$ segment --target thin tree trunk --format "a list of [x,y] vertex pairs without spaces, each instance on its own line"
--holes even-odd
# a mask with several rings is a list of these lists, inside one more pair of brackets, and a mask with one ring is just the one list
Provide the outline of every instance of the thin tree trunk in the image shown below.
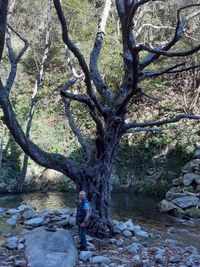
[[[33,121],[35,107],[37,94],[43,78],[44,70],[44,66],[49,54],[50,44],[50,34],[51,14],[51,0],[49,0],[48,5],[47,24],[47,28],[45,42],[45,47],[41,63],[39,67],[39,71],[38,76],[35,81],[35,85],[33,91],[31,102],[30,110],[28,116],[26,124],[26,137],[29,138],[31,128],[32,124],[32,119]],[[22,192],[25,179],[27,171],[29,157],[25,154],[24,155],[21,173],[18,180],[16,189],[18,193]]]
[[3,125],[1,138],[0,145],[0,177],[2,174],[2,166],[3,152],[3,146],[4,132],[5,128],[3,123]]

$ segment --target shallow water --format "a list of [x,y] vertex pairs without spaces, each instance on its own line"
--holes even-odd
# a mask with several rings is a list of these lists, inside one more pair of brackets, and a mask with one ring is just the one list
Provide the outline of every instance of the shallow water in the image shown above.
[[[132,219],[134,223],[141,225],[143,229],[149,232],[159,233],[164,238],[177,239],[182,246],[193,245],[197,247],[200,252],[200,220],[188,220],[178,219],[174,217],[161,214],[156,207],[156,204],[161,200],[156,198],[130,193],[113,193],[112,195],[111,212],[114,218],[121,220]],[[39,211],[46,209],[59,209],[67,207],[75,208],[76,204],[76,197],[75,193],[64,193],[52,192],[45,196],[38,193],[33,193],[17,195],[0,195],[0,207],[5,208],[14,208],[23,203],[29,204],[35,207]],[[18,233],[21,229],[20,225],[16,229],[12,229],[7,224],[5,227],[5,220],[0,219],[0,232],[4,235],[9,232]],[[167,233],[167,230],[173,226],[172,233]]]

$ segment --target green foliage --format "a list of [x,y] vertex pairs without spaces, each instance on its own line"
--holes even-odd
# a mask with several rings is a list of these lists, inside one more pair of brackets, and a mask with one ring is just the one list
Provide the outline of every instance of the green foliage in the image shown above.
[[22,151],[16,143],[12,136],[10,135],[6,146],[3,155],[3,162],[6,167],[7,165],[8,172],[8,176],[12,178],[18,178],[16,177],[20,174],[21,166],[20,156],[22,153]]

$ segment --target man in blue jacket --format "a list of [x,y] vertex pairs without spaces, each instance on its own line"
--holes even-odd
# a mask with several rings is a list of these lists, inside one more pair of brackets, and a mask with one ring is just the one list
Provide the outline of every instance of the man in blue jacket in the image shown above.
[[86,193],[84,191],[80,191],[79,194],[79,202],[77,208],[76,223],[78,227],[79,231],[80,239],[80,250],[82,250],[86,251],[87,249],[86,231],[86,225],[88,221],[90,214],[90,208],[89,203],[86,197]]

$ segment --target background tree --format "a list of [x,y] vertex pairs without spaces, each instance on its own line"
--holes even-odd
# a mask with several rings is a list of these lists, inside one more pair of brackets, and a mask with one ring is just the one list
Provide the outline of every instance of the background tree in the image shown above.
[[[60,86],[61,95],[65,108],[66,116],[73,132],[76,136],[84,151],[84,156],[81,162],[77,162],[68,158],[63,155],[54,153],[49,153],[41,149],[24,134],[17,120],[9,99],[10,90],[16,74],[16,67],[19,60],[27,48],[27,43],[18,33],[13,30],[24,43],[22,50],[16,56],[15,54],[10,58],[11,64],[11,71],[5,87],[2,83],[0,89],[1,93],[0,102],[4,115],[3,119],[16,141],[24,151],[28,155],[39,164],[45,167],[54,169],[59,171],[66,175],[74,181],[78,190],[82,189],[89,193],[92,193],[92,203],[94,207],[94,212],[91,221],[91,228],[93,232],[100,236],[104,236],[110,234],[111,228],[109,211],[111,194],[112,187],[110,178],[118,146],[121,139],[124,134],[132,132],[134,133],[144,131],[161,131],[163,125],[177,122],[182,119],[200,119],[199,116],[188,114],[180,114],[173,118],[166,118],[156,121],[145,121],[141,122],[135,121],[127,123],[127,117],[129,105],[133,99],[139,95],[144,95],[149,98],[158,99],[157,97],[150,96],[143,87],[143,81],[152,77],[156,77],[165,74],[177,73],[192,69],[198,68],[200,65],[187,66],[185,61],[179,63],[175,63],[174,58],[181,58],[192,55],[200,50],[200,45],[195,45],[182,51],[177,51],[175,46],[181,38],[187,25],[190,20],[188,10],[193,10],[200,7],[199,3],[188,5],[178,8],[177,13],[176,22],[171,39],[167,39],[159,46],[156,42],[154,47],[145,43],[144,44],[138,43],[134,22],[139,20],[138,17],[139,11],[147,5],[157,1],[144,0],[136,1],[115,1],[120,22],[122,50],[123,66],[124,73],[122,81],[117,91],[110,88],[106,83],[100,73],[98,66],[99,59],[103,45],[107,20],[109,16],[111,7],[111,0],[105,0],[94,45],[90,57],[88,65],[84,57],[69,37],[68,25],[63,13],[59,0],[54,0],[54,5],[61,25],[63,41],[76,58],[83,74],[77,76],[75,75],[68,81]],[[95,142],[89,142],[85,139],[80,130],[76,125],[71,108],[72,101],[77,101],[87,107],[93,120],[96,133]],[[172,59],[172,66],[165,66],[161,69],[151,69],[155,62],[163,58]],[[84,78],[85,91],[73,91],[71,87],[79,82],[82,84],[83,75]],[[2,38],[0,47],[4,45]],[[14,63],[15,68],[12,68]]]

